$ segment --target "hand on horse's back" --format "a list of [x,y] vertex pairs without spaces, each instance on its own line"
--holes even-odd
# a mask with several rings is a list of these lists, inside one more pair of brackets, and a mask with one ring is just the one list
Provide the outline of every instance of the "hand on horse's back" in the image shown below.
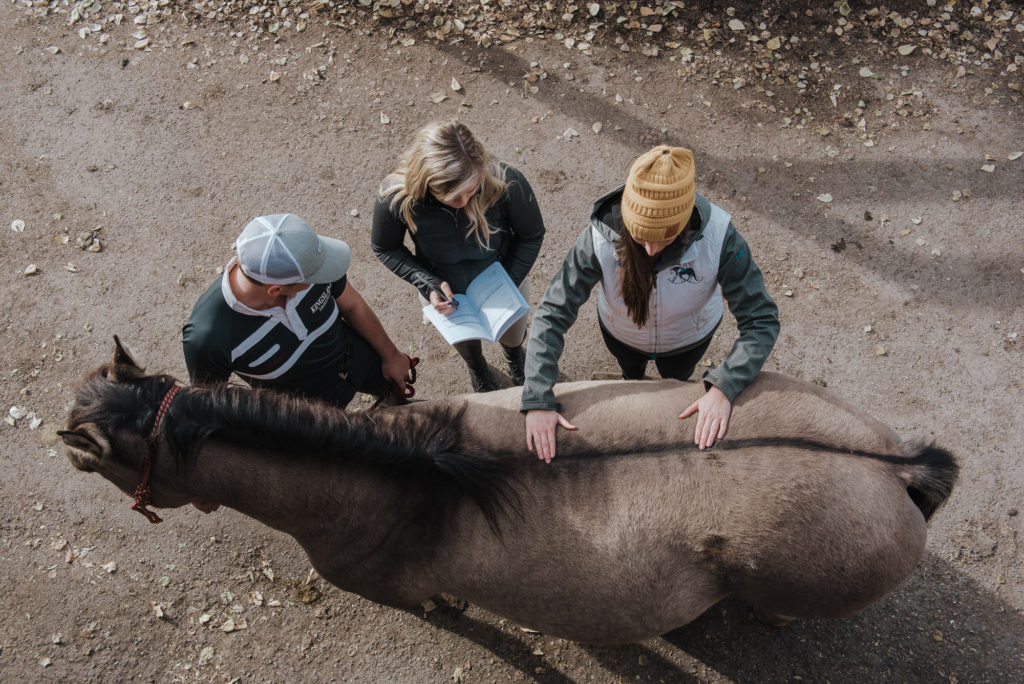
[[694,442],[702,449],[711,447],[717,439],[722,439],[726,434],[731,413],[731,403],[725,394],[714,385],[709,390],[680,414],[678,418],[683,419],[698,411],[698,416],[695,429]]
[[529,410],[526,416],[526,441],[528,449],[537,453],[538,458],[549,464],[554,457],[556,452],[556,430],[558,426],[571,430],[578,429],[555,410]]

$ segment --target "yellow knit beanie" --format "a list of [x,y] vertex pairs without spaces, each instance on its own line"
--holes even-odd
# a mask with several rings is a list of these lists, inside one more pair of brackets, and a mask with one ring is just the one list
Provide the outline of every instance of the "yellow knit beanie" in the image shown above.
[[661,242],[675,238],[686,225],[691,215],[695,200],[694,171],[693,154],[687,149],[661,145],[642,155],[632,164],[624,189],[621,202],[622,221],[625,227],[635,239],[651,242]]

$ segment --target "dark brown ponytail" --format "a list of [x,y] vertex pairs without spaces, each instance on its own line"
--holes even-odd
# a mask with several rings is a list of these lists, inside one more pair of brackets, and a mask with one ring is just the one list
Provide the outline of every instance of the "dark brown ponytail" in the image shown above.
[[638,327],[645,327],[649,314],[648,305],[655,282],[655,274],[653,266],[655,258],[648,255],[645,248],[634,240],[625,229],[618,241],[616,250],[618,263],[620,270],[620,294],[627,308],[629,316]]

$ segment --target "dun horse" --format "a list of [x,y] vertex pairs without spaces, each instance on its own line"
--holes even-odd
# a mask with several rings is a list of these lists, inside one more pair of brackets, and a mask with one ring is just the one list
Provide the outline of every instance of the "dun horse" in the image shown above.
[[114,360],[83,380],[63,438],[76,468],[97,472],[128,493],[143,480],[151,483],[151,506],[176,507],[193,502],[220,502],[296,538],[321,576],[339,587],[381,603],[408,608],[444,591],[549,635],[596,643],[632,642],[659,635],[689,622],[727,595],[738,595],[761,613],[786,619],[849,616],[892,591],[914,570],[925,548],[926,521],[949,495],[958,471],[953,456],[938,448],[904,445],[893,431],[822,388],[776,374],[764,373],[736,399],[728,437],[705,452],[692,445],[693,421],[675,418],[704,389],[698,384],[663,381],[570,383],[559,388],[565,414],[580,430],[560,433],[559,456],[548,466],[526,452],[517,389],[418,403],[367,414],[347,413],[302,400],[234,387],[211,389],[184,387],[174,396],[175,379],[165,375],[146,376],[119,345]]

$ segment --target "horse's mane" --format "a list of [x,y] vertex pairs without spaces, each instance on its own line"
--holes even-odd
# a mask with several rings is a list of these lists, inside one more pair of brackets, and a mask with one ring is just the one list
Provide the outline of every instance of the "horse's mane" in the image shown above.
[[[205,443],[212,439],[279,454],[282,458],[295,457],[344,461],[375,469],[410,483],[419,483],[431,511],[445,511],[464,496],[474,500],[496,533],[500,514],[508,508],[519,511],[514,486],[514,460],[499,454],[460,450],[457,425],[462,412],[445,405],[416,416],[393,416],[377,421],[373,414],[351,413],[320,402],[263,389],[220,385],[184,387],[174,398],[161,424],[162,434],[180,459],[193,460]],[[144,375],[140,370],[124,365],[107,365],[90,375],[79,388],[76,404],[70,417],[72,423],[95,422],[107,425],[113,430],[129,430],[148,437],[160,400],[176,380],[169,375]],[[109,380],[112,371],[116,371],[117,381]]]

